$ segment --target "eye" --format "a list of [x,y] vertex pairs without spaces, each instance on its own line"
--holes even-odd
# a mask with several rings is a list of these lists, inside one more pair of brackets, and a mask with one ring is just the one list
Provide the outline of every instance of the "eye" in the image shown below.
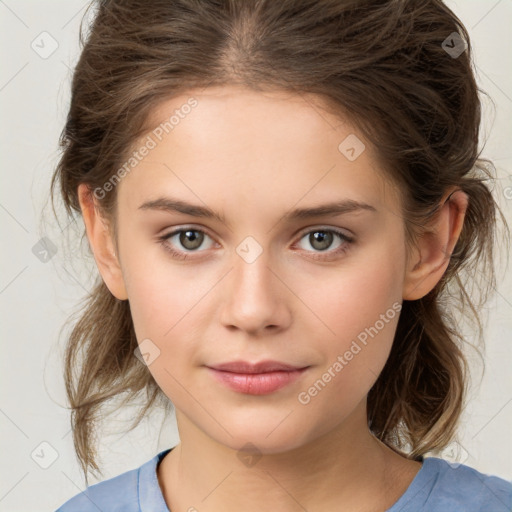
[[311,256],[316,259],[336,256],[346,251],[354,240],[354,238],[347,235],[341,231],[330,228],[318,228],[307,232],[300,238],[299,246],[309,252],[308,245],[313,248],[313,253]]
[[[179,259],[184,259],[188,258],[187,252],[202,252],[197,250],[197,249],[201,247],[206,239],[212,239],[203,231],[192,228],[180,228],[182,229],[175,230],[160,237],[159,239],[164,248],[170,252],[175,257]],[[211,247],[211,243],[206,249]]]
[[[326,259],[335,257],[345,252],[354,241],[354,238],[338,230],[330,228],[318,228],[304,233],[300,239],[298,245],[307,252],[313,253],[308,257],[315,259]],[[199,248],[202,247],[205,240],[209,239],[211,243],[202,249],[209,249],[215,244],[208,234],[201,230],[190,227],[177,229],[158,238],[163,247],[176,259],[185,259],[189,258],[189,253],[202,252]],[[304,245],[303,241],[313,249],[312,251]]]

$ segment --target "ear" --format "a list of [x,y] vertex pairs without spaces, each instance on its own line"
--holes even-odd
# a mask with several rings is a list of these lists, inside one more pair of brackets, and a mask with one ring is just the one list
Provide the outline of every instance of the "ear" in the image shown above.
[[405,272],[403,288],[403,300],[416,300],[428,294],[440,280],[448,266],[451,255],[461,232],[468,203],[468,196],[460,189],[451,190],[445,194],[440,204],[438,211],[433,220],[426,226],[424,231],[419,237],[414,248],[409,256]]
[[99,271],[106,285],[114,296],[120,300],[125,300],[128,298],[120,265],[117,257],[114,243],[109,228],[108,224],[101,214],[91,190],[84,184],[80,184],[78,188],[78,197],[86,229],[87,236]]

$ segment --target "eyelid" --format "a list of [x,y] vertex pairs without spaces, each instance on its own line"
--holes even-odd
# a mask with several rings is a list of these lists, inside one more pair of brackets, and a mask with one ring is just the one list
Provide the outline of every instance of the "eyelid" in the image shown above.
[[[299,240],[305,235],[317,231],[332,231],[344,237],[349,241],[353,241],[354,237],[353,233],[349,230],[345,228],[341,228],[333,226],[321,225],[315,225],[304,228],[297,233],[294,237],[298,237]],[[206,228],[192,225],[180,225],[173,228],[168,232],[158,235],[159,238],[169,238],[180,232],[190,230],[197,231],[207,235],[213,240],[215,239]]]
[[347,241],[354,241],[354,233],[347,229],[334,226],[322,225],[313,225],[315,226],[310,226],[300,231],[297,236],[300,238],[307,234],[318,231],[328,231],[337,233],[343,237],[347,239]]
[[334,233],[340,240],[340,245],[333,249],[329,248],[324,251],[313,251],[301,249],[300,252],[306,255],[305,257],[312,260],[326,263],[336,261],[344,255],[348,251],[351,249],[355,241],[355,237],[352,235],[347,235],[341,228],[335,227],[318,227],[314,226],[306,229],[306,231],[302,231],[294,245],[300,244],[301,240],[306,236],[316,232],[321,232],[321,231]]
[[[354,234],[347,234],[343,228],[331,226],[318,226],[310,226],[301,230],[294,238],[298,239],[294,243],[292,247],[296,246],[306,235],[319,231],[331,232],[338,236],[341,240],[341,245],[334,249],[328,249],[325,251],[307,251],[303,250],[303,252],[309,253],[309,257],[313,259],[326,260],[330,257],[335,257],[341,253],[345,252],[348,248],[355,240]],[[167,232],[158,236],[160,243],[172,254],[180,259],[187,259],[191,254],[194,259],[194,253],[198,253],[207,252],[207,250],[190,250],[174,249],[168,240],[178,234],[187,230],[200,232],[209,237],[217,245],[219,244],[207,229],[197,227],[193,225],[183,225],[181,226],[176,226]]]
[[210,232],[206,228],[202,227],[198,227],[194,225],[189,225],[185,224],[181,225],[175,226],[168,231],[162,230],[162,234],[156,235],[161,238],[164,237],[169,237],[181,232],[189,230],[191,231],[195,231],[203,233],[207,235],[211,238],[214,239]]

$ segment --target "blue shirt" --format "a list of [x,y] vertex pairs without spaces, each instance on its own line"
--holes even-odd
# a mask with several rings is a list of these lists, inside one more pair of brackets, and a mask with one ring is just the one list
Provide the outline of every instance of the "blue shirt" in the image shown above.
[[[500,478],[483,474],[467,466],[451,464],[442,459],[431,457],[423,458],[423,465],[405,492],[387,512],[512,512],[512,483]],[[63,504],[56,512],[148,512],[170,512],[163,497],[158,481],[156,469],[158,464],[171,449],[166,449],[136,469],[130,470],[115,477],[92,485]]]

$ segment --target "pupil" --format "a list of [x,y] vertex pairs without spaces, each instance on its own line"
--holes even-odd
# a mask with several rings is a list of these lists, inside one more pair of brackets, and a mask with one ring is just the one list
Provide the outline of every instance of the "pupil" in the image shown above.
[[[317,231],[310,235],[310,242],[312,246],[319,250],[325,250],[330,246],[332,242],[333,234],[328,232],[321,231]],[[317,242],[320,242],[318,247]]]
[[197,248],[201,245],[202,241],[203,234],[193,230],[189,230],[187,231],[181,232],[180,237],[180,243],[186,248],[191,250]]

